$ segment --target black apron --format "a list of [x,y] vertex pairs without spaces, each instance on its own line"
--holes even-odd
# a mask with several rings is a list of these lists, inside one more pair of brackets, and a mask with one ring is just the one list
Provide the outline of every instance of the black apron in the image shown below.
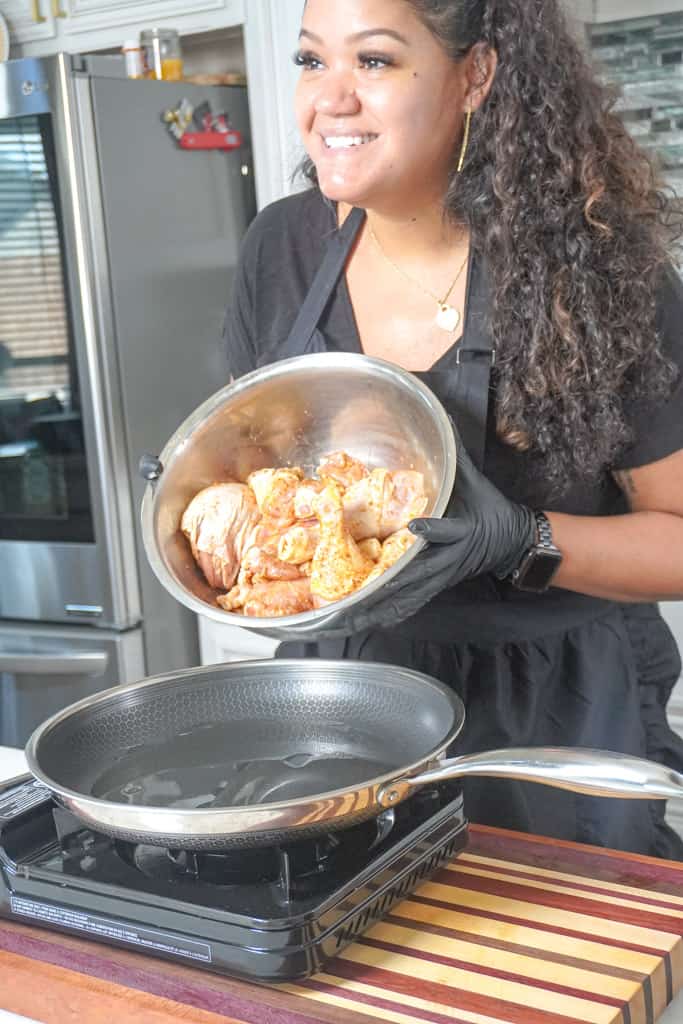
[[[609,749],[655,759],[683,772],[683,741],[667,726],[665,706],[681,668],[676,645],[656,605],[625,606],[555,589],[542,596],[522,594],[488,576],[458,586],[445,607],[437,600],[395,630],[372,630],[341,640],[281,644],[276,656],[342,658],[385,662],[421,670],[452,686],[465,703],[468,718],[455,750],[464,753],[511,746],[579,746]],[[664,802],[592,798],[528,783],[472,778],[464,781],[466,808],[470,821],[642,853],[683,860],[683,841],[664,823]],[[488,294],[469,267],[465,324],[454,367],[415,374],[431,388],[458,425],[464,443],[476,465],[483,468],[493,352],[487,321]],[[288,338],[276,353],[279,359],[328,350],[318,326],[344,270],[350,252],[366,214],[356,208],[328,241],[326,254]]]

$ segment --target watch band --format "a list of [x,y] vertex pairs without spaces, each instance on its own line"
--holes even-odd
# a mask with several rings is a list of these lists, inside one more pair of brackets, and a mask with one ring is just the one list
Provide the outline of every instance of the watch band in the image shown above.
[[552,582],[562,562],[562,554],[555,544],[553,538],[552,527],[548,518],[542,511],[536,510],[534,514],[537,535],[536,542],[524,555],[519,565],[511,574],[510,581],[515,588],[536,593],[544,593]]
[[534,513],[537,530],[537,545],[543,547],[556,549],[553,538],[552,527],[548,518],[543,511],[537,510]]

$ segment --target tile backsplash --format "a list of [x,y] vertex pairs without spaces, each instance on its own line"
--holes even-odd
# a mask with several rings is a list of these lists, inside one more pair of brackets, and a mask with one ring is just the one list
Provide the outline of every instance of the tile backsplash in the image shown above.
[[589,47],[603,77],[621,88],[622,94],[616,109],[640,144],[658,156],[666,180],[683,196],[683,3],[679,12],[587,25]]

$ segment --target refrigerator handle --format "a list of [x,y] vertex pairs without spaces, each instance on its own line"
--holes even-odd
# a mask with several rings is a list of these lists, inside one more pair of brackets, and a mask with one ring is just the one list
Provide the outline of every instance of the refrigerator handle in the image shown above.
[[108,663],[108,654],[103,651],[84,651],[80,652],[66,651],[57,651],[41,654],[7,650],[0,650],[0,672],[51,676],[56,675],[79,675],[100,676],[105,673]]

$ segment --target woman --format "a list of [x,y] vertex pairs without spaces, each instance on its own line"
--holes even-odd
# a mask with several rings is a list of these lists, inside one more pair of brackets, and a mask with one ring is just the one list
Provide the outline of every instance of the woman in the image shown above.
[[[653,181],[651,168],[620,126],[566,26],[555,0],[312,0],[307,0],[296,62],[302,67],[296,105],[313,188],[263,210],[248,232],[226,329],[227,353],[235,377],[272,361],[313,351],[344,350],[382,357],[419,374],[442,399],[463,438],[456,484],[447,519],[413,524],[431,542],[412,564],[346,623],[346,638],[282,647],[280,653],[377,660],[416,667],[454,686],[468,708],[462,751],[521,745],[580,745],[654,756],[683,770],[683,746],[666,725],[665,702],[681,667],[673,641],[654,602],[683,597],[683,291],[666,253],[674,212]],[[640,801],[600,800],[526,784],[480,779],[466,783],[466,807],[471,820],[662,856],[683,857],[683,845],[663,821],[662,805]]]

